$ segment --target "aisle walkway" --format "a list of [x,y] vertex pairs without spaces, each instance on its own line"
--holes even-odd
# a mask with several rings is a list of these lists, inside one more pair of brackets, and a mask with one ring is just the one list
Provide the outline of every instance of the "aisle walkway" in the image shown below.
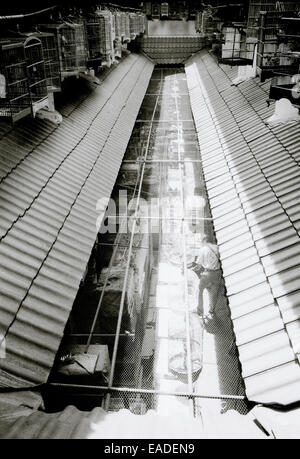
[[[199,247],[199,239],[204,232],[214,239],[213,229],[207,204],[205,184],[202,173],[198,142],[191,109],[184,69],[157,68],[153,73],[148,89],[135,126],[134,136],[129,144],[125,159],[132,157],[133,145],[137,145],[137,131],[140,147],[145,145],[150,132],[150,142],[146,153],[149,164],[147,179],[143,185],[144,197],[160,198],[163,202],[160,208],[159,236],[153,235],[154,246],[157,250],[151,280],[148,315],[155,324],[155,344],[153,378],[151,388],[162,393],[201,393],[209,396],[232,395],[244,395],[228,307],[223,287],[216,308],[217,316],[206,322],[203,330],[197,312],[198,296],[198,279],[194,273],[186,269],[186,263],[193,261]],[[236,409],[243,413],[247,412],[245,403],[238,400],[206,399],[195,398],[195,405],[185,397],[178,397],[162,395],[155,397],[155,408],[160,414],[185,413],[202,413],[202,417],[214,413],[225,412],[229,409]],[[205,297],[205,312],[208,311]]]

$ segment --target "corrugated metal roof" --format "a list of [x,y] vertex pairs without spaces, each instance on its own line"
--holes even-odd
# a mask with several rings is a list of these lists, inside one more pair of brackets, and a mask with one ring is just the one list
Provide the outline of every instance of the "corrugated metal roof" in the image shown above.
[[[107,412],[98,407],[89,412],[79,410],[73,406],[66,407],[63,411],[54,413],[46,413],[41,410],[38,412],[39,404],[38,394],[26,393],[22,392],[10,393],[4,397],[0,397],[0,439],[118,439],[122,438],[127,439],[173,439],[184,438],[188,439],[209,438],[267,438],[253,421],[253,418],[248,415],[241,415],[237,411],[231,410],[224,414],[214,412],[210,410],[204,410],[202,418],[193,418],[180,412],[167,416],[157,414],[154,410],[149,410],[143,415],[134,414],[127,409],[111,412]],[[108,442],[105,446],[112,446]]]
[[[79,105],[71,102],[71,108],[65,105],[63,123],[55,128],[44,120],[25,120],[11,129],[4,129],[0,145],[1,177],[0,181],[1,211],[0,242],[0,303],[1,315],[0,332],[5,336],[6,358],[0,360],[0,387],[25,387],[45,382],[51,369],[68,317],[96,237],[96,201],[104,196],[110,196],[121,162],[153,69],[153,64],[144,56],[130,55],[94,91],[90,91]],[[23,147],[24,136],[27,140]]]
[[205,44],[203,37],[194,36],[190,36],[149,36],[140,38],[139,41],[142,51],[146,53],[150,58],[154,60],[156,64],[181,64],[192,54],[197,52],[202,49]]
[[298,359],[300,348],[300,279],[299,275],[300,255],[299,225],[300,221],[299,123],[271,128],[264,121],[273,114],[274,106],[267,108],[268,84],[261,85],[257,79],[249,80],[235,87],[231,85],[237,71],[227,66],[219,66],[207,52],[201,52],[186,61],[186,72],[192,106],[201,152],[210,205],[221,256],[222,266],[248,399],[258,402],[288,404],[300,400],[300,369]]

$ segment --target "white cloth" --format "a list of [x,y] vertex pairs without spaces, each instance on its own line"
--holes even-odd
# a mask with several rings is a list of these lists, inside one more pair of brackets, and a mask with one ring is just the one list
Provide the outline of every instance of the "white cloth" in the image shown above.
[[219,255],[219,251],[217,246],[215,244],[207,243],[200,249],[199,254],[196,261],[198,265],[202,265],[204,269],[216,270],[220,269]]

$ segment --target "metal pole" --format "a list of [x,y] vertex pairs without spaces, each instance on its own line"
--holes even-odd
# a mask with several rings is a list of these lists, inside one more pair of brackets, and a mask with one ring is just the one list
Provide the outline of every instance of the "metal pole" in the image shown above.
[[183,159],[182,160],[164,159],[150,159],[146,160],[124,160],[123,163],[134,163],[138,162],[154,163],[197,163],[202,163],[202,160]]
[[234,395],[230,394],[203,394],[192,392],[179,392],[163,391],[152,389],[133,388],[127,387],[115,387],[88,385],[69,384],[61,383],[56,383],[48,383],[47,386],[54,387],[68,388],[79,389],[85,389],[101,391],[106,392],[123,392],[134,393],[149,394],[167,396],[174,396],[192,398],[214,399],[229,400],[248,400],[245,396]]

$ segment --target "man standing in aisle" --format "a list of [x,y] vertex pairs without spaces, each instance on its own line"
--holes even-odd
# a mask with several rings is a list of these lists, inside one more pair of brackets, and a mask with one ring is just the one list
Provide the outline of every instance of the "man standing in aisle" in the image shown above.
[[200,281],[199,284],[198,307],[197,312],[202,318],[204,314],[203,299],[204,290],[206,290],[208,294],[208,305],[209,313],[208,317],[212,317],[215,312],[215,308],[217,303],[219,291],[221,284],[222,278],[219,259],[219,251],[217,245],[213,244],[208,241],[208,238],[205,234],[202,238],[202,244],[194,263],[192,263],[189,267],[193,269],[199,277]]

